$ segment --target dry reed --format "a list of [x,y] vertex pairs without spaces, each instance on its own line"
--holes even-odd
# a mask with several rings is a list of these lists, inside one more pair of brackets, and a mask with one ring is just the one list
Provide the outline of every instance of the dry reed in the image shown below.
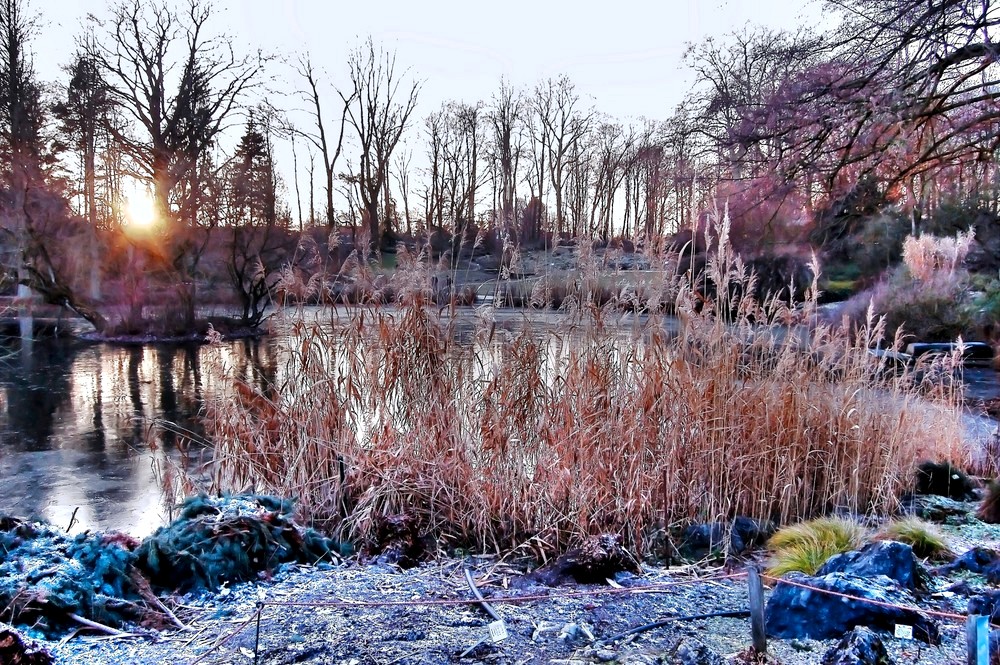
[[[265,391],[236,381],[234,399],[220,400],[210,411],[206,428],[215,445],[215,490],[258,490],[297,497],[302,515],[339,536],[367,540],[379,514],[409,513],[442,544],[506,552],[526,544],[555,553],[596,532],[617,532],[629,546],[645,551],[656,526],[748,516],[786,523],[839,509],[860,513],[893,513],[921,458],[954,459],[960,454],[959,387],[949,384],[931,396],[938,404],[931,419],[909,373],[895,374],[867,351],[881,338],[881,325],[870,317],[859,335],[822,325],[810,331],[759,322],[793,320],[788,303],[753,301],[752,278],[728,249],[723,225],[719,249],[702,280],[711,290],[677,278],[672,284],[674,320],[652,315],[644,325],[617,326],[611,308],[582,301],[555,332],[502,330],[484,309],[471,343],[456,343],[453,320],[427,304],[426,280],[414,278],[396,308],[354,308],[335,325],[296,325],[293,344],[275,387]],[[816,287],[797,313],[799,319],[816,313]]]

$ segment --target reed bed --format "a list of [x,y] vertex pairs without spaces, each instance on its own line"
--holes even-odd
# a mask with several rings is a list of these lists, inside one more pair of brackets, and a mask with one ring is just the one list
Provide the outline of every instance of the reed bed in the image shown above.
[[547,554],[562,551],[593,533],[614,532],[639,551],[650,551],[662,529],[695,521],[717,521],[740,515],[786,523],[842,510],[860,514],[891,514],[912,481],[916,463],[925,458],[961,460],[960,391],[946,366],[895,372],[867,351],[881,339],[882,327],[871,315],[859,331],[820,325],[788,327],[786,321],[815,319],[816,286],[803,304],[752,300],[752,278],[723,243],[701,278],[671,278],[674,319],[653,314],[641,324],[621,325],[613,303],[577,302],[556,331],[498,327],[488,309],[481,310],[472,339],[456,342],[455,319],[430,304],[417,272],[393,309],[355,308],[326,324],[295,324],[293,344],[275,385],[263,389],[235,380],[234,397],[212,405],[207,418],[208,435],[215,442],[214,490],[247,490],[297,496],[302,516],[327,531],[362,543],[372,537],[380,515],[408,513],[443,546],[507,552],[523,547]]

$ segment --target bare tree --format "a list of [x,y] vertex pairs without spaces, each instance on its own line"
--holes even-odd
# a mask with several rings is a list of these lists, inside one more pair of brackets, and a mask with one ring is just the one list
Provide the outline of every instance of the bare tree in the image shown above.
[[429,182],[425,189],[424,197],[424,211],[425,223],[428,228],[435,227],[442,229],[444,225],[445,196],[444,167],[448,128],[446,107],[442,106],[440,110],[429,115],[424,121],[428,160],[427,175]]
[[237,56],[226,36],[209,36],[207,32],[212,14],[212,5],[203,0],[188,0],[183,13],[177,13],[164,2],[149,4],[140,0],[128,0],[114,8],[105,41],[96,46],[92,55],[103,68],[110,96],[133,122],[129,130],[113,129],[116,138],[137,166],[141,176],[151,182],[158,211],[166,223],[195,223],[188,201],[177,200],[177,185],[194,171],[202,155],[209,149],[246,92],[252,87],[265,61],[261,55]]
[[412,234],[412,223],[411,214],[409,206],[410,179],[410,167],[412,159],[412,152],[408,151],[396,157],[394,174],[399,188],[404,210],[403,212],[406,225],[405,232],[408,236]]
[[493,132],[488,144],[490,162],[494,164],[497,172],[497,181],[494,186],[499,192],[499,208],[502,224],[506,226],[513,224],[513,220],[519,164],[524,152],[523,124],[525,120],[526,105],[522,94],[516,91],[506,81],[501,80],[499,91],[495,94],[487,114]]
[[382,211],[388,202],[383,200],[389,176],[392,156],[409,122],[416,105],[420,84],[415,81],[406,84],[400,79],[407,74],[396,72],[396,55],[376,48],[370,38],[363,46],[353,52],[349,59],[351,86],[347,94],[339,92],[347,110],[348,122],[355,132],[360,148],[358,171],[354,177],[358,183],[360,197],[366,214],[372,246],[379,247],[383,232]]
[[334,184],[336,172],[336,165],[341,155],[348,108],[358,94],[357,88],[348,96],[342,98],[343,107],[340,113],[339,127],[334,145],[332,135],[328,130],[324,116],[317,75],[310,59],[307,57],[299,61],[297,70],[300,76],[304,78],[308,87],[304,94],[310,107],[314,129],[310,132],[300,132],[319,152],[322,159],[325,175],[325,186],[326,206],[325,213],[327,226],[333,227],[335,221],[334,208]]
[[126,127],[110,126],[115,138],[137,169],[136,175],[152,184],[156,209],[165,227],[167,265],[176,273],[185,326],[193,326],[195,301],[193,275],[209,236],[189,232],[196,225],[208,182],[215,175],[204,170],[212,165],[206,155],[246,92],[252,87],[265,59],[260,54],[237,57],[227,37],[208,35],[213,6],[205,0],[187,0],[183,13],[177,13],[162,0],[152,5],[139,0],[127,0],[115,7],[103,42],[96,43],[91,55],[103,70],[109,96],[131,122]]
[[548,170],[555,196],[556,210],[556,232],[560,234],[565,231],[565,208],[563,200],[566,170],[573,155],[572,146],[583,137],[587,131],[594,111],[580,109],[580,99],[572,82],[565,75],[557,79],[550,79],[536,87],[533,103],[542,131],[540,138],[546,154]]
[[696,88],[687,99],[687,109],[696,115],[698,132],[706,141],[720,170],[717,177],[737,180],[753,177],[780,164],[784,144],[783,136],[776,134],[758,142],[739,139],[748,131],[754,131],[749,122],[764,120],[768,106],[784,85],[804,72],[821,58],[827,47],[825,39],[805,30],[790,32],[754,28],[733,34],[729,39],[721,43],[711,38],[699,44],[690,46],[684,57],[697,76]]
[[596,165],[593,184],[594,191],[590,217],[590,231],[598,233],[607,241],[613,232],[614,204],[619,190],[626,176],[638,157],[637,145],[639,141],[638,132],[632,127],[626,128],[615,122],[605,119],[598,126],[595,132],[595,157]]

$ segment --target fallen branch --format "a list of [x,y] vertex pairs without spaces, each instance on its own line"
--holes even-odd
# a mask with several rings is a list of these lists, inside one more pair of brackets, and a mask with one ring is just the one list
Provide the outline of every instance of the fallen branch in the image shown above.
[[133,567],[130,571],[130,578],[144,600],[154,606],[172,622],[176,627],[182,631],[189,631],[193,629],[182,622],[181,622],[174,612],[169,609],[156,595],[151,589],[147,580]]
[[116,629],[73,613],[68,613],[67,616],[84,626],[97,630],[116,637],[140,637],[133,633],[122,631]]

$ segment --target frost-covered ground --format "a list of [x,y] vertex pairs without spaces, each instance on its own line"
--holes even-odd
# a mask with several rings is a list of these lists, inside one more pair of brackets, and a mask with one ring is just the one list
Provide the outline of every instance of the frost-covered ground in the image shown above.
[[[748,619],[718,617],[682,621],[610,643],[606,640],[633,627],[666,618],[747,609],[747,584],[743,578],[717,579],[741,569],[646,568],[643,576],[619,575],[620,590],[609,586],[566,586],[551,588],[528,583],[515,589],[518,569],[481,560],[474,562],[478,579],[488,598],[543,596],[547,598],[517,604],[495,602],[509,636],[500,642],[491,641],[488,632],[489,617],[479,605],[440,604],[446,601],[472,598],[462,571],[467,561],[447,560],[404,571],[385,566],[349,564],[322,568],[289,566],[268,583],[243,584],[217,594],[185,599],[181,613],[192,629],[145,638],[76,638],[52,647],[59,663],[127,664],[132,663],[255,663],[277,664],[304,663],[382,664],[481,663],[668,663],[681,662],[674,652],[680,642],[694,649],[700,642],[725,662],[740,663],[751,639]],[[896,663],[963,663],[964,627],[941,623],[942,645],[934,647],[914,641],[882,636]],[[769,640],[770,663],[818,663],[836,641]],[[931,601],[934,608],[960,612],[961,598],[945,596]],[[352,607],[291,605],[282,603],[334,603],[357,600],[365,604]],[[662,586],[663,592],[627,593],[626,588]],[[259,600],[266,601],[260,621],[259,642],[255,614]]]

